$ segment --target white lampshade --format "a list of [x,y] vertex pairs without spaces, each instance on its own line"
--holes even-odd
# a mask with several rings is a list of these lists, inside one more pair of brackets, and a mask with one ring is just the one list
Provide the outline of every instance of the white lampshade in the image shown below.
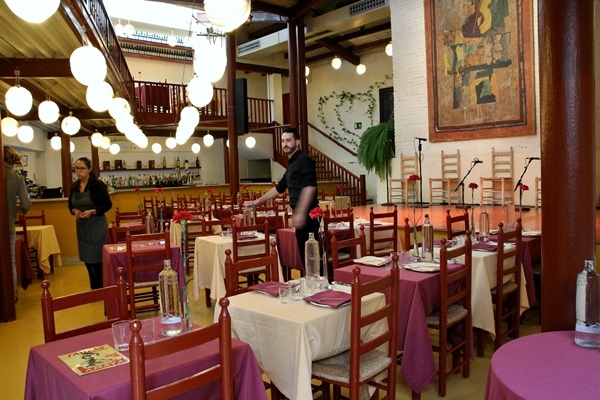
[[310,70],[309,66],[305,66],[305,76],[308,77],[310,73]]
[[91,142],[93,146],[97,147],[101,147],[103,139],[104,136],[99,132],[94,132],[91,136]]
[[5,94],[5,100],[6,106],[10,112],[14,115],[18,116],[22,116],[26,114],[31,110],[33,99],[30,91],[19,85],[10,87]]
[[128,114],[120,116],[117,120],[116,118],[116,124],[115,124],[118,131],[125,134],[135,126],[133,118],[133,116],[129,114]]
[[225,49],[216,44],[213,44],[208,41],[201,41],[195,48],[193,64],[195,74],[213,83],[221,79],[226,69],[227,63],[227,57]]
[[60,4],[60,0],[5,0],[5,2],[14,14],[25,21],[33,23],[42,23],[56,12]]
[[23,125],[19,127],[17,135],[18,139],[23,143],[29,143],[33,140],[34,136],[34,132],[32,127],[28,125]]
[[56,150],[60,150],[62,147],[62,142],[60,136],[56,135],[52,137],[50,141],[50,146],[51,144],[52,149]]
[[91,109],[97,112],[102,112],[107,111],[111,104],[112,99],[114,95],[113,89],[111,85],[105,81],[101,81],[93,83],[87,87],[86,92],[86,99],[87,103]]
[[114,26],[115,34],[118,36],[124,36],[124,27],[122,24],[120,19],[119,19],[117,24]]
[[130,114],[131,108],[127,100],[121,97],[114,97],[111,101],[108,110],[110,116],[114,119],[118,119],[122,116]]
[[105,150],[109,149],[109,148],[111,144],[110,138],[106,136],[105,135],[102,139],[102,143],[100,147]]
[[70,57],[70,63],[71,71],[76,80],[82,84],[88,86],[94,83],[103,81],[106,77],[107,73],[107,66],[105,57],[100,50],[92,46],[85,45],[74,50]]
[[249,136],[245,139],[245,143],[247,147],[251,149],[255,147],[256,143],[256,139],[252,136]]
[[338,69],[341,67],[342,61],[339,57],[338,58],[337,56],[333,58],[331,62],[332,67],[337,70]]
[[177,142],[175,138],[174,137],[170,137],[166,139],[165,143],[166,145],[169,149],[173,149],[177,146]]
[[72,154],[75,150],[75,146],[74,142],[71,141],[70,144],[70,151]]
[[366,71],[366,67],[365,65],[361,63],[362,64],[357,65],[356,70],[357,74],[361,75],[365,73]]
[[153,143],[151,147],[152,151],[156,154],[160,154],[162,150],[162,147],[160,143]]
[[109,147],[109,152],[114,155],[119,153],[120,152],[120,148],[119,144],[115,143],[112,143]]
[[38,116],[40,120],[44,123],[49,124],[56,122],[59,118],[59,108],[57,104],[51,100],[45,100],[39,104],[38,109]]
[[214,137],[209,133],[207,133],[203,138],[203,142],[205,146],[210,147],[214,142]]
[[136,31],[134,26],[128,20],[128,22],[124,27],[124,34],[128,37],[129,37],[133,36]]
[[393,54],[393,49],[392,42],[391,42],[387,44],[385,48],[385,53],[389,56],[391,57]]
[[204,6],[205,12],[211,23],[217,28],[225,32],[230,32],[234,30],[246,21],[249,17],[251,8],[249,0],[204,0]]
[[73,116],[72,115],[71,111],[68,116],[62,120],[61,127],[62,131],[67,134],[69,135],[73,135],[79,132],[81,125],[80,120]]
[[177,128],[176,131],[175,138],[178,145],[182,145],[186,143],[188,139],[192,136],[194,132],[194,128],[180,124]]
[[192,129],[192,130],[198,125],[200,121],[200,117],[199,112],[197,108],[192,106],[187,106],[182,109],[180,119],[180,125],[183,125]]
[[196,143],[193,143],[191,147],[191,149],[194,154],[198,154],[200,152],[201,148],[200,144]]
[[195,77],[190,80],[187,86],[187,93],[189,101],[195,106],[200,108],[206,106],[212,99],[214,93],[212,84],[206,79],[203,79],[199,77]]
[[16,136],[18,132],[19,126],[18,122],[13,118],[11,117],[6,117],[1,120],[1,130],[4,135],[8,137],[12,137]]
[[172,47],[175,47],[177,44],[177,39],[174,35],[172,30],[172,32],[170,36],[169,36],[167,40],[167,44]]

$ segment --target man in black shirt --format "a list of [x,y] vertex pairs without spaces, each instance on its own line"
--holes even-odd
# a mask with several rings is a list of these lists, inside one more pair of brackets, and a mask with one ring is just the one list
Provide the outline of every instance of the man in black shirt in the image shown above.
[[292,210],[292,219],[301,259],[304,265],[305,259],[305,243],[308,239],[310,231],[318,238],[319,220],[309,218],[309,212],[314,208],[319,206],[317,195],[317,182],[315,162],[299,149],[300,143],[300,137],[298,131],[294,128],[286,128],[281,136],[282,149],[289,159],[288,167],[281,180],[271,189],[261,197],[254,201],[254,205],[262,203],[282,193],[287,189],[289,193],[290,203]]

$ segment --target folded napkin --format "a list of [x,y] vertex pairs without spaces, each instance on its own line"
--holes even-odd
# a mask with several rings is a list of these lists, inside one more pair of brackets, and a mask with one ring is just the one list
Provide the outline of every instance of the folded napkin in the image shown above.
[[[447,240],[446,243],[446,247],[452,247],[454,245],[454,241],[452,240]],[[441,247],[441,240],[434,240],[434,246],[437,247]]]
[[497,244],[495,245],[493,244],[483,243],[480,242],[472,245],[472,250],[488,251],[489,252],[497,251]]
[[522,236],[529,237],[541,236],[541,230],[536,230],[533,229],[529,230],[525,230],[522,232]]
[[360,264],[379,267],[379,266],[383,266],[387,263],[389,262],[389,257],[363,256],[365,257],[357,258],[359,259],[354,259],[353,262]]
[[304,300],[310,303],[318,306],[322,306],[336,308],[350,303],[351,299],[351,294],[346,292],[339,291],[333,290],[326,290],[304,298]]
[[413,263],[407,264],[403,267],[406,269],[412,270],[418,272],[438,272],[440,268],[439,264],[428,262],[416,262],[418,263]]
[[268,282],[263,282],[259,284],[251,286],[249,290],[253,290],[272,295],[272,296],[277,297],[279,296],[279,287],[288,287],[287,283],[272,281]]
[[256,233],[248,233],[242,232],[237,235],[238,240],[254,239],[259,237],[258,236]]

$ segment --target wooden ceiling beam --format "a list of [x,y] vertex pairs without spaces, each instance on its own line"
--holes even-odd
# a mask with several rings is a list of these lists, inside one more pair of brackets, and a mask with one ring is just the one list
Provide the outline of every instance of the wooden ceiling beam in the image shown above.
[[321,45],[331,51],[332,53],[354,65],[360,65],[360,57],[338,43],[332,40],[327,38],[322,39],[317,40],[317,44]]
[[0,61],[0,79],[6,80],[15,77],[15,70],[19,70],[20,78],[33,78],[37,79],[54,78],[73,78],[70,67],[70,62],[68,58],[62,59],[39,59],[17,58],[2,58]]

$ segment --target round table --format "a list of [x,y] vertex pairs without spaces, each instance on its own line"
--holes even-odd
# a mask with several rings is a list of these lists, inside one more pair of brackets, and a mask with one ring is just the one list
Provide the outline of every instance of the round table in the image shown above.
[[600,350],[583,348],[575,344],[573,339],[574,331],[556,331],[526,336],[509,342],[498,349],[492,357],[489,371],[485,398],[489,400],[538,399],[548,400],[557,399],[574,399],[597,398],[600,391],[600,385],[598,379],[598,367],[600,363]]

